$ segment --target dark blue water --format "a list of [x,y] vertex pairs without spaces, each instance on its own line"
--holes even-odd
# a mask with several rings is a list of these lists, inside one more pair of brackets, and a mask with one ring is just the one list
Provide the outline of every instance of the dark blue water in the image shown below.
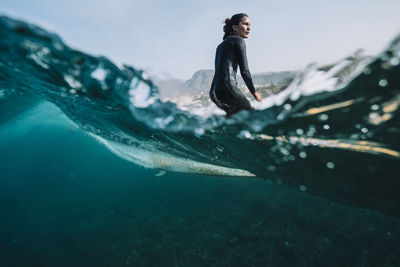
[[[105,58],[97,58],[70,49],[56,36],[31,25],[1,17],[0,24],[0,111],[0,262],[1,266],[339,266],[400,266],[399,165],[399,55],[396,42],[341,89],[286,99],[282,104],[248,113],[243,113],[228,121],[217,115],[199,117],[179,109],[172,103],[162,103],[156,98],[157,89],[141,72],[128,66],[118,68]],[[302,90],[303,82],[288,88],[294,92]],[[309,80],[306,70],[297,79]],[[101,80],[98,69],[108,72]],[[145,92],[145,97],[131,95]]]
[[[119,158],[81,131],[65,125],[42,125],[36,121],[27,132],[0,143],[1,163],[0,202],[1,219],[0,226],[0,258],[3,266],[211,266],[397,266],[400,262],[400,221],[373,211],[341,205],[289,187],[256,179],[226,178],[174,173],[169,172],[158,178],[156,170],[141,168]],[[9,125],[8,129],[18,132],[17,125]],[[31,121],[21,120],[15,123],[29,124]]]

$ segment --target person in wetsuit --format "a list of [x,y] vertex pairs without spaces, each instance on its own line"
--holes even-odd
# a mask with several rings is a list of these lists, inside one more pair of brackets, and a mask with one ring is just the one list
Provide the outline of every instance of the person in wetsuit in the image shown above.
[[244,39],[248,37],[250,30],[250,24],[249,17],[243,13],[239,13],[225,20],[223,42],[217,47],[215,61],[215,72],[210,91],[210,98],[216,105],[227,113],[225,117],[229,117],[233,114],[241,110],[251,110],[252,108],[250,103],[238,87],[236,77],[238,65],[239,66],[242,77],[251,93],[257,101],[262,101],[261,97],[255,90],[255,89],[248,66],[246,52],[246,47]]

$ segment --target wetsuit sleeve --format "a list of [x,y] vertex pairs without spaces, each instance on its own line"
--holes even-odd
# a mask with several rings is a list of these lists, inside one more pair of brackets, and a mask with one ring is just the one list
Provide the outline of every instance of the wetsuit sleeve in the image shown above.
[[237,51],[238,57],[238,61],[240,69],[241,75],[247,86],[250,92],[253,94],[255,93],[255,88],[253,83],[248,65],[246,51],[246,46],[245,42],[242,38],[238,38],[237,45],[238,53]]

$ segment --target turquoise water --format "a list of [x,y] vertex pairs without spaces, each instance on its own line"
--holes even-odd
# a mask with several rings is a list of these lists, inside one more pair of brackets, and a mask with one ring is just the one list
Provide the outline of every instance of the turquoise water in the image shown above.
[[368,210],[342,205],[287,186],[256,179],[229,178],[215,177],[168,172],[159,177],[159,170],[139,167],[116,156],[81,130],[66,121],[64,117],[57,113],[55,107],[47,106],[50,115],[33,112],[22,115],[0,129],[1,176],[0,185],[0,210],[1,214],[0,231],[0,258],[3,266],[398,266],[400,262],[400,220]]

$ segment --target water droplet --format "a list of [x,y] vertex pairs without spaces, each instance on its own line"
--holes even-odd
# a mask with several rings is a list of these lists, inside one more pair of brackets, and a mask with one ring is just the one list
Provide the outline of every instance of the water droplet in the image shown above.
[[299,128],[299,129],[296,130],[296,133],[299,135],[303,135],[304,133],[304,131],[303,130]]
[[368,131],[368,129],[364,127],[364,128],[361,129],[362,134],[363,133],[367,133]]
[[384,87],[386,87],[388,85],[388,81],[385,79],[381,79],[379,82],[379,86]]
[[300,191],[305,192],[307,189],[305,185],[300,185],[299,187]]
[[335,164],[332,162],[327,162],[326,164],[327,168],[331,169],[335,168]]
[[299,153],[300,158],[306,158],[307,156],[306,152],[302,151]]
[[326,125],[323,125],[323,129],[328,130],[330,129],[330,126],[328,124],[324,124]]
[[318,116],[318,120],[321,121],[325,121],[329,119],[329,116],[326,114],[321,114]]

